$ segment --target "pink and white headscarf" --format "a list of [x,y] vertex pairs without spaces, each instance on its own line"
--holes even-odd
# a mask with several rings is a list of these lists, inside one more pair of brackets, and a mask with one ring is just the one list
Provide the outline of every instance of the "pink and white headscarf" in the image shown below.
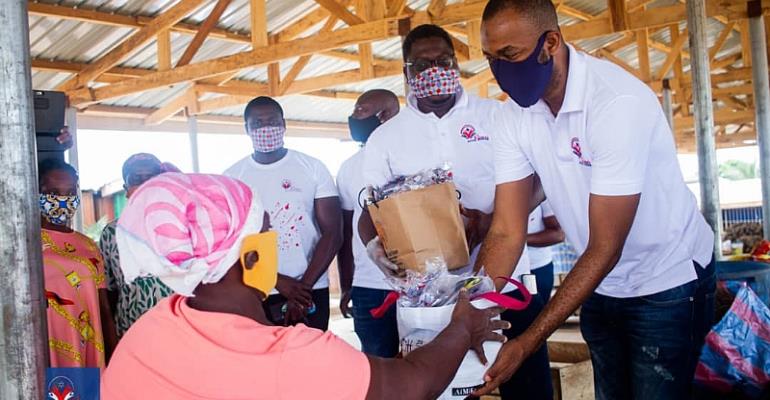
[[243,238],[262,229],[264,210],[257,196],[243,182],[224,176],[200,174],[166,173],[145,182],[131,197],[118,222],[116,236],[123,274],[128,283],[141,276],[154,276],[178,293],[187,296],[192,296],[194,289],[201,283],[218,282],[238,259]]

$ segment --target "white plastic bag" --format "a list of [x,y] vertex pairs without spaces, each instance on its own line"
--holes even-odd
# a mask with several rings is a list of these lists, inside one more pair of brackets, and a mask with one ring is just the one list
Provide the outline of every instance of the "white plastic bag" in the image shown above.
[[[404,307],[398,304],[397,311],[398,328],[401,350],[404,356],[431,341],[450,323],[455,304],[437,307]],[[486,371],[496,358],[502,344],[498,342],[486,341],[483,345],[489,365],[485,366],[480,362],[477,354],[471,350],[466,354],[455,376],[447,388],[438,398],[442,400],[456,400],[464,399],[484,383],[483,378]],[[481,299],[470,302],[473,306],[479,309],[484,309],[496,306],[493,302]]]

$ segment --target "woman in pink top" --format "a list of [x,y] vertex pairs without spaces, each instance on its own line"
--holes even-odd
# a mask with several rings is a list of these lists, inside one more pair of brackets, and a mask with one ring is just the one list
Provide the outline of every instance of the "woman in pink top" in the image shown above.
[[[500,310],[478,310],[472,307],[464,294],[455,309],[452,322],[433,342],[398,360],[365,356],[332,334],[300,325],[293,327],[271,326],[260,304],[275,284],[277,266],[258,262],[259,254],[252,245],[252,236],[268,229],[269,221],[258,199],[244,183],[222,176],[168,173],[149,180],[133,195],[118,224],[117,237],[125,278],[129,281],[140,275],[155,275],[178,293],[161,302],[137,321],[126,333],[102,379],[102,395],[105,400],[147,398],[168,400],[181,399],[434,399],[449,383],[468,348],[479,349],[484,340],[505,340],[492,331],[507,327],[506,322],[489,320]],[[254,273],[260,275],[258,280],[243,278]]]
[[106,294],[104,265],[96,244],[89,238],[72,230],[69,226],[79,203],[77,173],[73,167],[57,159],[50,159],[42,162],[39,167],[40,196],[39,201],[42,219],[42,229],[41,233],[45,291],[47,300],[47,319],[51,367],[81,367],[104,368],[105,361],[116,341],[115,329]]

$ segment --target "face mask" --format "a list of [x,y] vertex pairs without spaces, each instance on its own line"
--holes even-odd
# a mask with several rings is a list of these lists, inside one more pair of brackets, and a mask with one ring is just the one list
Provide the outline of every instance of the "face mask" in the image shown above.
[[[243,239],[241,247],[241,253],[240,257],[243,270],[243,281],[245,285],[257,289],[268,297],[277,284],[278,264],[278,234],[274,230],[248,236]],[[251,252],[256,252],[258,255],[258,261],[250,268],[246,268],[246,255]]]
[[284,146],[285,127],[281,126],[267,126],[248,130],[248,135],[251,137],[253,146],[256,151],[262,153],[269,153],[278,150]]
[[363,119],[356,119],[351,116],[348,120],[349,127],[352,139],[357,142],[362,143],[366,142],[373,131],[381,125],[381,123],[377,115],[373,115]]
[[79,206],[80,201],[79,196],[75,195],[62,196],[50,194],[40,194],[39,201],[42,216],[51,223],[57,225],[67,225],[73,218]]
[[421,72],[416,76],[408,80],[411,92],[418,99],[424,98],[432,96],[452,94],[456,93],[460,85],[458,71],[454,69],[447,69],[442,67],[434,66]]
[[550,81],[553,70],[553,56],[544,65],[537,61],[544,45],[547,32],[541,36],[535,49],[527,59],[519,62],[512,62],[500,59],[496,59],[491,62],[490,67],[501,89],[513,99],[521,107],[529,107],[536,103],[543,95]]

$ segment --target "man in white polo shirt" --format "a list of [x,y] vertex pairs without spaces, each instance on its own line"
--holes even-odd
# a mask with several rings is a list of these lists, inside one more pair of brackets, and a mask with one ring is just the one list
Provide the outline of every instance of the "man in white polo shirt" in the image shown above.
[[271,229],[278,232],[279,262],[277,287],[263,303],[267,317],[276,325],[293,325],[301,322],[311,327],[323,330],[328,329],[329,311],[329,283],[327,271],[342,242],[341,214],[336,186],[327,168],[318,160],[302,153],[284,148],[286,126],[282,106],[271,97],[256,97],[247,104],[244,113],[246,133],[251,138],[254,152],[227,169],[224,174],[242,181],[259,193],[262,203],[270,215]]
[[526,235],[527,201],[524,194],[530,189],[532,173],[538,173],[549,202],[567,237],[582,256],[538,318],[526,332],[505,344],[494,366],[487,372],[487,385],[476,394],[487,393],[514,372],[525,357],[542,344],[582,303],[581,328],[592,354],[597,399],[689,399],[695,363],[713,314],[714,270],[712,259],[713,236],[679,170],[673,136],[655,94],[642,82],[614,64],[580,53],[565,43],[558,26],[556,10],[550,0],[490,0],[482,19],[482,46],[499,85],[511,98],[502,111],[506,127],[495,137],[496,201],[494,219],[478,261],[491,272],[504,273],[520,254]]
[[[500,131],[499,118],[494,115],[499,106],[498,101],[480,98],[464,90],[459,83],[459,68],[450,36],[440,27],[433,25],[421,25],[412,30],[403,41],[403,56],[405,63],[405,74],[410,88],[406,107],[376,130],[369,139],[365,148],[364,177],[367,184],[381,186],[399,175],[411,175],[425,169],[439,167],[448,162],[453,173],[453,180],[460,194],[473,260],[483,240],[493,211],[495,186],[494,178],[493,147],[490,136]],[[526,361],[526,366],[501,389],[503,398],[552,399],[551,380],[546,347],[543,346]],[[542,308],[542,302],[535,296],[530,307],[522,311],[509,311],[502,314],[504,320],[511,322],[512,328],[503,333],[514,338],[531,323]],[[526,256],[511,263],[505,276],[519,277],[529,272],[529,264]],[[362,241],[367,244],[374,236],[374,232],[361,230]],[[514,286],[500,284],[502,292],[514,296]]]
[[[337,258],[340,274],[340,284],[342,292],[340,303],[340,310],[345,318],[352,314],[354,321],[354,329],[362,344],[362,351],[367,354],[387,358],[395,357],[398,352],[399,341],[395,306],[379,318],[374,318],[370,311],[380,306],[392,289],[387,282],[383,273],[368,256],[365,245],[358,236],[358,222],[362,212],[359,200],[362,189],[366,186],[363,174],[364,147],[369,137],[374,130],[399,112],[399,99],[394,93],[383,89],[374,89],[364,93],[357,99],[353,113],[349,118],[350,137],[362,146],[360,150],[342,164],[337,175],[337,181],[343,217],[343,243]],[[348,308],[352,298],[353,309]]]

